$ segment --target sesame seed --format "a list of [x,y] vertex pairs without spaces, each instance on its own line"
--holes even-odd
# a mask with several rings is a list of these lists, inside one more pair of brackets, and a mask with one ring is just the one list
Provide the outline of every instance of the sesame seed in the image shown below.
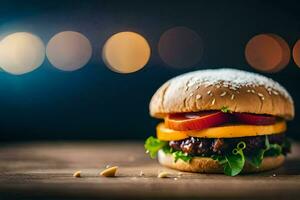
[[210,89],[207,93],[207,94],[211,94],[211,93]]
[[229,89],[234,90],[238,90],[234,87],[230,87]]
[[261,93],[257,93],[258,96],[263,97],[265,96]]
[[196,98],[197,100],[201,98],[202,96],[198,94],[197,96],[196,94]]
[[217,88],[220,88],[220,85],[216,85]]
[[261,97],[262,102],[265,98],[263,97]]
[[255,93],[255,90],[252,89],[251,92],[254,93]]
[[248,89],[247,92],[250,93],[252,91]]
[[221,97],[225,96],[227,92],[226,91],[220,94]]
[[189,97],[190,95],[190,97],[193,96],[193,93],[190,93]]
[[185,91],[188,91],[189,88],[187,87],[185,87]]
[[233,93],[231,96],[231,100],[232,100],[236,97],[235,96]]
[[196,89],[199,89],[200,86],[198,85],[197,84]]
[[195,83],[191,82],[187,84],[187,87],[190,87],[194,85],[194,84]]
[[216,98],[214,98],[211,103],[211,105],[214,105],[216,100],[214,99]]
[[272,90],[273,94],[278,95],[278,92],[273,90],[273,92]]
[[174,179],[175,181],[179,179],[175,177]]
[[[252,94],[251,90],[253,89],[254,93],[260,92],[265,95],[265,99],[268,96],[267,91],[272,91],[271,92],[273,96],[275,92],[283,96],[289,100],[291,100],[289,93],[282,88],[278,83],[268,78],[258,75],[246,72],[236,70],[228,69],[222,69],[218,70],[205,70],[198,72],[191,73],[182,76],[183,82],[186,84],[181,88],[182,92],[189,83],[194,83],[192,87],[186,92],[186,96],[189,97],[190,91],[192,88],[195,89],[197,85],[201,85],[199,89],[206,87],[209,87],[205,92],[211,88],[208,86],[215,87],[220,86],[220,89],[226,89],[229,87],[236,88],[236,91],[231,90],[227,91],[226,98],[228,95],[228,100],[232,94],[238,95],[237,91],[241,92],[239,93],[245,92],[249,89],[250,90],[249,94]],[[212,89],[213,95],[209,103],[210,104],[212,99],[220,95],[224,91],[220,91],[215,94]],[[262,89],[266,90],[266,92],[260,90]],[[205,98],[202,93],[202,98]],[[235,97],[239,99],[239,96]],[[194,97],[196,95],[196,91],[195,93]],[[177,86],[180,87],[180,85]]]

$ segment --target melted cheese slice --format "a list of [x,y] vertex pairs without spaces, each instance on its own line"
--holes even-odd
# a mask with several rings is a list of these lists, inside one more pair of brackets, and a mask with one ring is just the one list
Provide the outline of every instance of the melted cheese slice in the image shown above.
[[189,137],[210,138],[233,138],[240,137],[255,136],[268,135],[282,133],[286,131],[286,121],[280,121],[276,123],[271,125],[246,125],[242,124],[213,127],[201,130],[185,131],[178,131],[165,127],[164,123],[160,123],[157,127],[157,135],[158,139],[165,141],[177,140],[181,140]]

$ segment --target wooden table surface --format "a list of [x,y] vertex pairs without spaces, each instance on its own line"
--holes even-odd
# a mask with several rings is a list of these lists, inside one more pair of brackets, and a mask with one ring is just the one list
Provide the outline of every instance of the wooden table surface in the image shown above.
[[[0,199],[25,198],[29,199],[36,198],[57,198],[61,199],[70,198],[84,199],[93,198],[119,199],[130,198],[152,199],[156,197],[167,199],[185,199],[189,198],[218,199],[239,199],[243,197],[250,199],[300,199],[300,144],[294,144],[292,153],[283,167],[275,171],[270,172],[232,177],[214,174],[204,174],[184,173],[180,177],[176,171],[162,167],[155,160],[151,160],[144,152],[142,142],[43,142],[35,143],[0,144]],[[100,177],[99,173],[107,165],[118,165],[119,169],[115,178]],[[162,171],[169,171],[172,177],[163,179],[157,178],[157,174]],[[73,173],[78,170],[82,170],[82,178],[73,178]],[[145,176],[139,176],[142,170]]]

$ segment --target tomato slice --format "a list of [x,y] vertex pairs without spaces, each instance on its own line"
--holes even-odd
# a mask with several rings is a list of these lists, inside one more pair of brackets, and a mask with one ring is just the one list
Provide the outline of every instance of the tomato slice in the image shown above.
[[230,121],[230,115],[227,114],[219,111],[207,111],[209,112],[191,113],[175,114],[171,114],[165,118],[165,126],[171,129],[180,131],[195,130],[200,130],[214,126],[220,125]]
[[236,121],[246,124],[257,125],[267,125],[274,124],[276,121],[276,117],[267,115],[261,115],[245,113],[233,113],[234,117],[235,117]]

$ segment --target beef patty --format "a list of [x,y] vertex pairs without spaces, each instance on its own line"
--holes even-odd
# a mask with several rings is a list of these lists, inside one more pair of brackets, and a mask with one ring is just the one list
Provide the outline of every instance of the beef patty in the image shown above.
[[[213,138],[202,138],[190,137],[186,139],[177,141],[170,141],[169,144],[170,147],[177,151],[182,151],[190,155],[197,156],[205,156],[218,155],[222,155],[230,151],[235,148],[238,143],[242,141],[246,143],[246,147],[244,150],[244,154],[251,154],[253,150],[265,148],[265,136],[256,136],[252,137],[228,138],[211,139]],[[275,143],[280,145],[284,143],[285,138],[285,134],[278,134],[274,135],[269,135],[268,137],[270,144],[275,144]],[[289,152],[289,148],[283,148],[283,153],[285,154]]]

